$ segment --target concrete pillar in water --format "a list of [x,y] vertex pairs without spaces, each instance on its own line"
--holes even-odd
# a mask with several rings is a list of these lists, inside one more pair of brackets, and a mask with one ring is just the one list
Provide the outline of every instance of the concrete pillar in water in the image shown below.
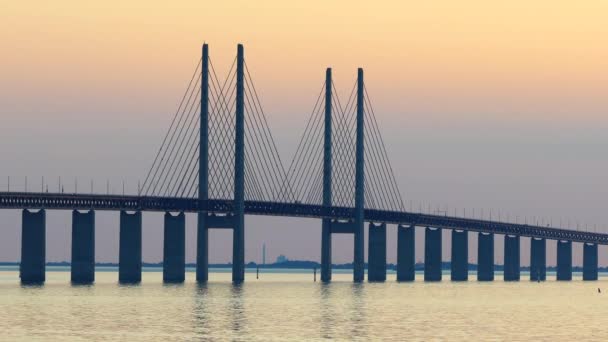
[[166,282],[179,283],[185,281],[185,214],[182,212],[175,216],[168,212],[166,212],[164,216],[164,237],[163,260],[163,281]]
[[364,200],[365,197],[364,192],[364,134],[364,88],[363,69],[359,67],[357,81],[357,104],[356,125],[355,188],[355,215],[354,244],[353,281],[360,282],[364,280],[364,210],[365,205]]
[[25,208],[22,212],[22,233],[20,271],[20,278],[22,283],[43,283],[45,280],[45,275],[46,231],[45,227],[46,223],[46,216],[44,208],[35,213]]
[[532,281],[546,281],[546,240],[543,238],[531,238],[530,279]]
[[583,246],[583,280],[587,281],[598,280],[598,245],[594,244],[584,243]]
[[72,213],[72,240],[71,263],[71,283],[86,284],[93,283],[95,278],[95,212],[92,210],[82,213],[75,209]]
[[520,236],[515,236],[505,235],[504,240],[504,273],[503,271],[505,281],[520,281]]
[[141,211],[137,211],[131,214],[125,211],[120,211],[120,230],[119,253],[119,282],[124,283],[139,283],[141,280],[142,258],[142,216]]
[[451,237],[452,237],[451,260],[451,281],[468,281],[468,231],[460,231],[453,229]]
[[332,242],[331,223],[331,219],[322,219],[322,230],[321,253],[321,282],[330,282],[332,277]]
[[234,210],[233,251],[232,281],[236,283],[243,282],[245,277],[245,255],[244,220],[245,170],[245,143],[244,92],[244,49],[242,44],[239,44],[237,50],[236,94],[235,149],[235,155],[234,196]]
[[[209,132],[209,55],[208,44],[204,44],[202,48],[201,90],[199,133],[200,138],[199,145],[199,162],[198,197],[200,203],[208,199],[208,154]],[[208,229],[206,221],[207,213],[200,210],[197,215],[197,246],[196,279],[199,282],[208,282]]]
[[484,233],[480,232],[478,235],[478,255],[477,278],[478,281],[494,281],[494,235],[491,233]]
[[207,212],[197,212],[197,255],[196,274],[196,278],[197,282],[204,283],[208,281],[208,269],[209,231],[206,222],[207,216]]
[[368,248],[368,281],[373,282],[382,282],[386,280],[386,222],[379,225],[375,225],[371,222],[369,223]]
[[424,279],[426,281],[441,281],[442,277],[442,229],[427,227],[425,230],[425,256]]
[[[324,134],[323,177],[323,205],[327,207],[332,206],[332,180],[331,176],[332,172],[332,72],[331,68],[327,68],[326,73],[325,96]],[[331,246],[332,242],[331,227],[331,220],[325,217],[322,221],[321,263],[321,282],[327,282],[331,281]]]
[[398,236],[397,255],[397,281],[415,281],[415,227],[412,225],[408,227],[399,225],[397,229]]
[[557,273],[556,277],[558,281],[567,281],[572,280],[572,241],[567,241],[557,240]]

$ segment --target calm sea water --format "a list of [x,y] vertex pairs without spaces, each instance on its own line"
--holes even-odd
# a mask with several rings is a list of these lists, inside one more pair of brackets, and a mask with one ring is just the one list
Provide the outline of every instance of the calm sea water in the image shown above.
[[[542,340],[550,341],[603,340],[608,339],[608,281],[583,282],[578,278],[571,282],[548,281],[543,283],[528,282],[506,283],[500,280],[489,283],[476,282],[454,283],[445,280],[440,283],[397,283],[392,273],[386,283],[353,284],[349,273],[334,274],[335,281],[327,285],[312,281],[312,273],[261,273],[259,281],[250,272],[244,285],[235,286],[230,283],[230,273],[216,272],[210,274],[211,282],[204,286],[196,285],[192,271],[187,273],[186,283],[182,285],[163,285],[161,272],[144,272],[142,285],[135,286],[118,286],[116,272],[97,272],[95,285],[89,286],[73,286],[69,284],[69,271],[47,272],[47,283],[41,287],[20,286],[17,271],[0,270],[0,341],[38,340],[43,341],[73,340],[78,341],[124,340],[133,341],[202,340],[270,341],[335,339],[340,340]],[[598,294],[598,287],[605,291]]]

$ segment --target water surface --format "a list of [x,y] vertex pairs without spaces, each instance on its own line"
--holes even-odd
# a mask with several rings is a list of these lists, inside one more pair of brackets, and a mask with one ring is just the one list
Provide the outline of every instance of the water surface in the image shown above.
[[[239,286],[231,285],[229,272],[212,272],[207,286],[196,285],[193,272],[187,272],[186,283],[182,285],[163,285],[161,272],[144,272],[142,285],[126,286],[117,284],[117,272],[96,272],[96,283],[91,286],[73,286],[69,284],[69,271],[47,272],[47,282],[42,286],[20,286],[16,270],[1,270],[0,275],[0,340],[11,341],[27,340],[54,341],[70,340],[79,341],[123,340],[136,341],[199,340],[250,340],[267,341],[335,339],[342,340],[537,340],[604,340],[608,335],[608,281],[583,282],[578,278],[571,282],[548,281],[543,283],[528,282],[506,283],[498,277],[496,282],[482,283],[474,281],[455,283],[445,280],[440,283],[425,283],[420,279],[413,283],[396,283],[392,273],[386,283],[353,284],[349,273],[334,274],[335,281],[327,285],[312,281],[312,273],[262,273],[257,281],[254,274],[248,273],[246,282]],[[598,287],[605,289],[605,293],[598,293]]]

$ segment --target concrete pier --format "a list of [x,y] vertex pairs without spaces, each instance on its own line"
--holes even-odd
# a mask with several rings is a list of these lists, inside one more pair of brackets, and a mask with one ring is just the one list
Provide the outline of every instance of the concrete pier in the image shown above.
[[209,231],[206,223],[207,213],[203,212],[197,212],[197,253],[196,274],[196,278],[197,282],[204,283],[208,281],[208,275],[209,235]]
[[120,230],[119,253],[119,282],[124,283],[139,283],[141,280],[142,256],[142,216],[141,211],[137,211],[131,214],[125,211],[120,211]]
[[399,225],[397,229],[398,238],[397,247],[397,281],[415,281],[415,226],[412,225],[408,227]]
[[531,238],[530,269],[530,281],[546,281],[546,240],[539,238]]
[[460,231],[453,229],[451,236],[452,239],[451,244],[451,281],[468,281],[468,231]]
[[588,281],[598,280],[598,245],[594,244],[584,243],[583,246],[583,280]]
[[481,233],[481,231],[478,235],[478,258],[477,281],[494,281],[494,235],[490,233]]
[[520,281],[520,237],[518,236],[505,235],[504,240],[504,281]]
[[330,282],[332,277],[332,240],[331,223],[330,219],[322,219],[322,230],[321,253],[321,282]]
[[376,225],[370,222],[369,224],[368,247],[368,281],[373,282],[382,282],[386,280],[386,223]]
[[21,282],[26,284],[31,283],[43,283],[45,280],[45,264],[46,260],[45,256],[46,250],[45,246],[46,240],[46,217],[45,210],[42,209],[36,212],[25,209],[22,212],[22,224],[20,274]]
[[182,212],[175,216],[168,212],[166,212],[164,216],[164,237],[163,260],[163,281],[166,282],[177,283],[184,282],[185,278],[185,214]]
[[78,284],[89,284],[94,282],[95,276],[95,212],[92,210],[82,213],[75,209],[72,213],[72,238],[71,261],[71,282]]
[[557,240],[557,281],[567,281],[572,280],[572,241],[567,241]]
[[442,272],[441,268],[442,262],[442,229],[427,227],[425,230],[425,256],[424,279],[426,281],[441,281],[442,277]]

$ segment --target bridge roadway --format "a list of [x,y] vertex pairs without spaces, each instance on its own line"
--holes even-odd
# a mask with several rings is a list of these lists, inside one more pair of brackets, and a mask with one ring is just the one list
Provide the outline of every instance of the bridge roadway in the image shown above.
[[[233,200],[207,200],[200,204],[198,199],[165,197],[152,197],[121,195],[13,192],[0,192],[0,209],[19,209],[94,210],[126,211],[193,212],[203,211],[223,214],[232,212]],[[437,228],[463,230],[509,235],[513,235],[608,245],[608,234],[588,232],[566,229],[466,218],[403,212],[365,209],[365,221],[407,225],[428,226]],[[313,218],[329,218],[339,220],[347,220],[354,217],[354,208],[340,207],[325,207],[321,205],[256,201],[245,201],[245,214],[256,215]]]

